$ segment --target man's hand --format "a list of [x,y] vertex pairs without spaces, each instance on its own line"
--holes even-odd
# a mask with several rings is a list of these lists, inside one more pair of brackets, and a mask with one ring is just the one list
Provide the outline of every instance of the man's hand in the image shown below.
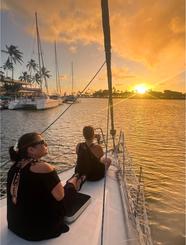
[[98,144],[100,144],[101,136],[99,134],[95,134],[94,136],[97,140]]

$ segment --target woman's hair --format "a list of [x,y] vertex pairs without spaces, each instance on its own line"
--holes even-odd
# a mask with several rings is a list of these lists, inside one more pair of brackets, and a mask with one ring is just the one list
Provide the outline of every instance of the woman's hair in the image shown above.
[[89,140],[93,138],[94,136],[94,128],[91,126],[85,126],[83,129],[83,135],[85,139]]
[[29,158],[27,151],[27,149],[28,147],[34,145],[38,140],[38,136],[41,134],[34,132],[30,133],[25,134],[19,138],[16,148],[15,146],[11,146],[9,149],[9,153],[10,157],[11,160],[16,162],[22,160],[20,159],[25,159]]

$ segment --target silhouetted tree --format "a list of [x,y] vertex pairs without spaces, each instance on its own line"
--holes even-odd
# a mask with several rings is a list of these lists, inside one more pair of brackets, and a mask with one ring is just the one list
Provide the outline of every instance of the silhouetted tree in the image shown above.
[[21,64],[23,62],[22,57],[22,52],[18,50],[18,47],[13,45],[8,46],[7,44],[6,46],[6,50],[0,50],[3,52],[7,54],[8,56],[8,58],[5,64],[9,64],[9,68],[11,63],[12,76],[12,80],[13,80],[14,72],[14,68],[13,64],[17,64],[15,63],[18,62]]

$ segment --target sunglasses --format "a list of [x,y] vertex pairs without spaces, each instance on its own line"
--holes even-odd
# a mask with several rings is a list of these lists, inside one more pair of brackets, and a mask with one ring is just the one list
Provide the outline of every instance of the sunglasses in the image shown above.
[[37,142],[36,142],[31,145],[33,147],[39,145],[46,145],[48,144],[44,141],[46,140],[42,140]]

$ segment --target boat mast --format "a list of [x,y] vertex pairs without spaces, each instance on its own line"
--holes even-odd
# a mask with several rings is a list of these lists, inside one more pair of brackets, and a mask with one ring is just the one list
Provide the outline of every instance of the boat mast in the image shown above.
[[56,77],[56,88],[58,94],[59,92],[59,81],[58,72],[57,59],[57,54],[56,45],[56,41],[54,42],[55,56],[55,63]]
[[104,41],[105,53],[107,69],[108,88],[109,92],[109,102],[111,121],[111,128],[110,133],[112,137],[113,142],[113,146],[115,149],[115,137],[116,131],[114,128],[114,117],[113,108],[112,89],[112,80],[111,61],[111,43],[110,30],[109,15],[108,0],[101,0],[102,16],[102,24],[104,36]]
[[54,44],[55,46],[55,60],[56,74],[56,87],[57,91],[59,94],[60,96],[61,94],[61,88],[60,77],[58,63],[57,53],[57,49],[56,40]]
[[[35,12],[36,24],[37,41],[38,53],[39,70],[39,74],[41,78],[43,74],[42,73],[42,69],[44,69],[45,68],[44,61],[42,53],[42,49],[41,44],[39,32],[38,25],[37,12]],[[48,95],[48,86],[47,81],[45,76],[44,75],[45,85],[47,93]],[[41,83],[41,90],[42,88],[42,81]]]
[[37,16],[37,12],[35,12],[36,27],[36,31],[37,45],[38,56],[39,74],[41,81],[40,88],[41,86],[41,92],[42,90],[42,86],[41,71],[41,57],[40,53],[39,40],[40,40],[39,35],[38,25]]
[[71,69],[72,83],[72,96],[73,94],[73,82],[74,84],[73,78],[74,74],[73,73],[73,61],[71,64]]

